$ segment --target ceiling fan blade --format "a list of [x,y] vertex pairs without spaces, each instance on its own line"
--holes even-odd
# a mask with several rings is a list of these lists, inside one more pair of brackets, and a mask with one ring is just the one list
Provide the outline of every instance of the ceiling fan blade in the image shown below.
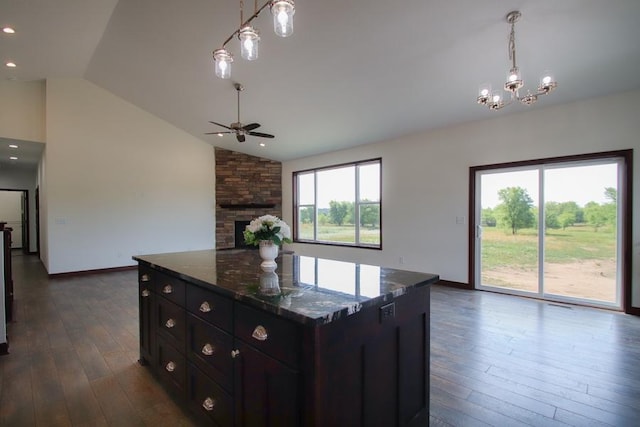
[[238,133],[236,135],[238,142],[245,142],[245,138],[246,139],[244,134]]
[[209,121],[209,123],[210,123],[223,127],[227,129],[232,130],[232,128],[226,125],[218,123],[213,121]]
[[205,133],[205,135],[209,135],[214,134],[218,135],[219,134],[227,134],[236,133],[232,131],[225,131],[223,132],[211,132]]
[[260,137],[269,138],[274,138],[274,135],[264,133],[256,132],[248,132],[249,135]]
[[251,123],[244,126],[243,125],[243,130],[247,131],[251,131],[261,126],[259,123]]

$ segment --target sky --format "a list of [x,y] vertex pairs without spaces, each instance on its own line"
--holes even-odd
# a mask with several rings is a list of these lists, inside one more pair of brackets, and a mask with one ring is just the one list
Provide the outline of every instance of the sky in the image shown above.
[[[331,200],[342,201],[355,201],[355,166],[348,167],[331,169],[317,172],[318,186],[317,204],[319,208],[328,208]],[[380,181],[379,168],[377,164],[373,165],[360,165],[360,198],[372,201],[380,199]],[[301,175],[301,195],[300,204],[313,204],[313,174]]]
[[[618,167],[616,163],[606,164],[556,167],[548,166],[544,175],[545,185],[545,201],[564,202],[573,201],[582,207],[588,202],[592,201],[602,204],[610,201],[604,197],[604,189],[609,186],[617,189],[618,185],[617,171]],[[503,188],[510,187],[523,187],[533,200],[535,206],[538,206],[539,195],[538,188],[538,169],[525,170],[495,173],[483,173],[480,181],[482,208],[493,208],[501,203],[498,196],[498,191]]]

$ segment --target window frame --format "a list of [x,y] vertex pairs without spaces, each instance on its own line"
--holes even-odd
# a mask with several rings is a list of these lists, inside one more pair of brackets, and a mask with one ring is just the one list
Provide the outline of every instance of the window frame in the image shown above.
[[[296,243],[312,244],[382,250],[382,230],[383,226],[382,199],[382,157],[374,158],[301,170],[292,172],[293,220],[293,241]],[[318,226],[318,210],[317,206],[318,186],[317,173],[334,169],[340,169],[346,167],[354,167],[355,171],[354,184],[355,196],[353,201],[354,205],[354,223],[355,243],[317,240]],[[379,205],[379,243],[375,244],[360,242],[360,216],[361,206]],[[360,178],[359,167],[368,165],[376,163],[379,167],[379,196],[377,201],[364,201],[360,200]],[[313,204],[299,204],[300,194],[299,195],[298,176],[307,174],[313,174],[314,180],[314,191]],[[310,207],[313,208],[313,239],[300,238],[299,216],[300,208]]]

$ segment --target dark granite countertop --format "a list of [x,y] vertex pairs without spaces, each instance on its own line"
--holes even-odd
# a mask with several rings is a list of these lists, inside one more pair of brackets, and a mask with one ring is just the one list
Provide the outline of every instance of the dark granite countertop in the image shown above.
[[[438,281],[439,277],[433,274],[413,272],[370,265],[303,256],[281,252],[277,259],[277,278],[261,271],[258,250],[210,250],[134,256],[133,259],[184,279],[212,289],[222,294],[305,325],[320,325],[356,313],[365,308],[389,301],[408,292],[413,288],[428,285]],[[275,280],[280,287],[274,291],[263,286]]]

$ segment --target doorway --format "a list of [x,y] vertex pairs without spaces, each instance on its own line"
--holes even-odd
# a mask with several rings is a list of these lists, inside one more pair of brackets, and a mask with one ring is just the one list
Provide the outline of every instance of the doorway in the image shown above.
[[472,258],[470,274],[474,288],[518,295],[531,296],[548,300],[622,310],[625,297],[630,298],[630,263],[624,255],[625,236],[630,236],[630,209],[627,205],[628,153],[622,155],[613,155],[609,153],[471,168],[473,198],[473,233],[470,243]]
[[28,190],[0,190],[0,221],[6,222],[6,227],[12,228],[11,238],[12,242],[11,249],[21,249],[27,254],[29,250],[29,227],[28,214],[29,210],[28,199]]

